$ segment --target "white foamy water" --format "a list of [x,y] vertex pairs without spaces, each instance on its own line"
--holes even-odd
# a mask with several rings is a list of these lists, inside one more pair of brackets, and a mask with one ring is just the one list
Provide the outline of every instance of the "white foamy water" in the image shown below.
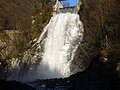
[[[40,44],[44,42],[44,44],[43,48],[44,52],[42,54],[42,61],[39,65],[37,69],[36,78],[43,79],[58,78],[62,77],[66,77],[70,76],[71,72],[70,67],[72,59],[73,60],[75,53],[83,38],[83,31],[84,33],[83,25],[79,18],[79,15],[74,13],[61,13],[51,18],[51,19],[49,23],[45,28],[38,41]],[[46,34],[46,38],[45,36]]]

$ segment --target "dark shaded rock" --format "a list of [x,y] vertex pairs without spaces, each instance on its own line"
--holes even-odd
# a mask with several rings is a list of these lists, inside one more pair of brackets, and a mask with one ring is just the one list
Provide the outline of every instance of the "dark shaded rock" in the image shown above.
[[102,75],[101,71],[102,73],[102,62],[100,62],[99,57],[99,55],[97,55],[92,61],[89,66],[86,70],[82,72],[78,72],[77,74],[73,75],[69,78],[71,83],[72,89],[70,90],[103,90],[102,86],[103,80]]
[[8,81],[0,80],[0,90],[35,90],[35,89],[25,84],[21,84],[20,82],[12,81]]
[[[96,57],[92,59],[92,61],[89,66],[85,71],[77,73],[78,74],[73,75],[69,78],[70,80],[71,85],[71,89],[69,90],[120,90],[120,79],[116,76],[118,75],[112,72],[115,72],[115,68],[111,68],[113,69],[109,68],[105,69],[106,67],[106,63],[105,65],[102,61],[101,63],[100,56],[101,55],[97,55]],[[108,69],[111,69],[111,71],[109,70],[110,71],[108,74]]]

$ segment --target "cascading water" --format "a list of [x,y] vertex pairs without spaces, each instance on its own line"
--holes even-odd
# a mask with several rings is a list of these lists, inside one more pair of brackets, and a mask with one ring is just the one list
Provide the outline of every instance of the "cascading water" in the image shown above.
[[[30,71],[25,73],[27,74],[23,75],[22,80],[27,81],[31,81],[37,79],[44,79],[57,78],[61,78],[68,77],[72,74],[76,72],[81,71],[84,69],[79,65],[81,65],[83,60],[77,61],[77,65],[76,63],[76,60],[74,60],[76,56],[75,56],[80,45],[81,45],[81,41],[83,40],[83,36],[84,30],[82,22],[80,20],[79,15],[75,13],[66,12],[64,13],[60,13],[51,18],[50,22],[48,24],[44,29],[43,32],[37,42],[38,48],[36,49],[40,51],[39,52],[35,51],[35,55],[31,60],[35,61],[33,60],[36,58],[33,58],[38,56],[38,55],[43,58],[42,59],[37,68],[36,71]],[[19,80],[19,70],[20,69],[16,70],[15,71],[8,79],[12,79]]]
[[79,18],[79,15],[75,13],[60,13],[51,18],[51,19],[49,23],[45,28],[39,39],[37,43],[39,43],[39,48],[41,48],[41,44],[43,44],[43,48],[42,46],[43,51],[42,56],[42,60],[37,69],[37,75],[34,77],[41,79],[46,79],[55,78],[66,77],[70,76],[70,75],[73,71],[70,70],[70,66],[75,54],[75,53],[83,38],[83,31],[84,33],[83,25]]

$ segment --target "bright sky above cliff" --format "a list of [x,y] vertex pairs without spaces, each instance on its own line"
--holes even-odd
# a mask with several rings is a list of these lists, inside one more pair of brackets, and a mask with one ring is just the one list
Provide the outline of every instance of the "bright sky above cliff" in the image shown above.
[[78,0],[68,0],[64,1],[61,1],[62,5],[66,7],[67,5],[67,7],[70,6],[77,6],[78,2]]

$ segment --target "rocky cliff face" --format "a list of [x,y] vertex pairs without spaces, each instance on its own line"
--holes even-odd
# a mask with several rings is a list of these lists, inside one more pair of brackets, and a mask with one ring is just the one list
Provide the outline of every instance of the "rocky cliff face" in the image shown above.
[[[96,0],[82,0],[83,2],[83,3],[79,12],[81,17],[81,21],[83,21],[85,30],[84,37],[86,45],[83,45],[88,49],[84,51],[88,51],[86,52],[90,57],[95,55],[96,53],[100,53],[101,61],[102,61],[110,68],[115,66],[116,67],[116,70],[119,74],[119,70],[117,70],[120,66],[119,67],[120,57],[120,39],[119,39],[120,37],[119,32],[120,34],[119,26],[120,28],[119,22],[120,24],[120,11],[119,13],[120,7],[120,2],[117,0],[111,1],[113,0],[100,0],[102,1]],[[87,53],[88,52],[90,53]]]
[[[48,22],[51,16],[51,12],[52,10],[50,2],[50,0],[21,0],[23,1],[17,0],[6,0],[2,1],[0,0],[0,71],[5,71],[5,78],[11,74],[11,68],[13,71],[14,65],[16,65],[21,67],[28,65],[28,59],[34,55],[30,55],[33,54],[35,50],[35,48],[32,48],[32,46],[37,40],[44,27]],[[27,65],[22,65],[25,64]],[[29,63],[31,63],[30,61]],[[27,59],[24,59],[25,58]]]

